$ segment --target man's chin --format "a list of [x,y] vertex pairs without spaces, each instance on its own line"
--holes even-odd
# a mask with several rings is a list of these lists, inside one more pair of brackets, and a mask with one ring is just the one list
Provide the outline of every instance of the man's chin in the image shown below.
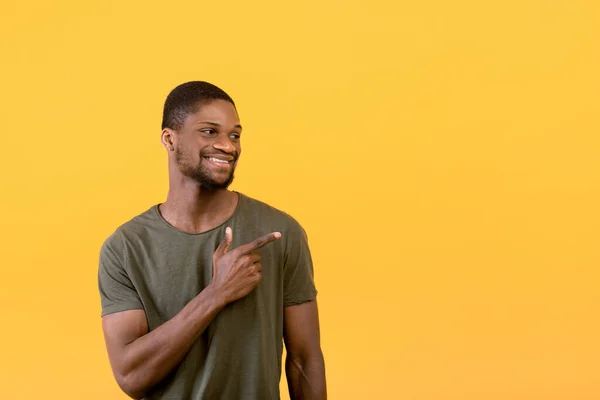
[[199,183],[203,189],[210,191],[225,190],[230,186],[233,181],[233,176],[226,179],[206,179],[205,177],[202,179],[196,179]]

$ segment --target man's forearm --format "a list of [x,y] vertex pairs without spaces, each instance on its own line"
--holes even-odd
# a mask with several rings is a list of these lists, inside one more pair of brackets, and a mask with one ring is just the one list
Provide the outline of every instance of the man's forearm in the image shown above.
[[218,294],[209,286],[192,300],[174,317],[159,327],[125,346],[121,361],[121,373],[117,375],[117,380],[122,389],[132,398],[141,398],[154,386],[160,382],[169,372],[179,364],[192,345],[205,330],[225,304]]
[[324,359],[322,354],[319,350],[319,353],[313,356],[304,359],[287,354],[286,363],[286,374],[288,382],[289,391],[291,400],[324,400],[327,398],[326,391],[326,385]]

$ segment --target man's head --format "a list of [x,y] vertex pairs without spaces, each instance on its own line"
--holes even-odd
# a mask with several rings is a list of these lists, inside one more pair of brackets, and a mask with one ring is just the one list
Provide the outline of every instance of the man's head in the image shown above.
[[199,183],[204,190],[226,189],[233,182],[234,172],[241,150],[240,143],[241,127],[234,102],[229,95],[219,88],[207,82],[194,81],[185,83],[173,89],[166,99],[163,112],[162,131],[162,142],[171,154],[170,158],[181,175],[193,179]]

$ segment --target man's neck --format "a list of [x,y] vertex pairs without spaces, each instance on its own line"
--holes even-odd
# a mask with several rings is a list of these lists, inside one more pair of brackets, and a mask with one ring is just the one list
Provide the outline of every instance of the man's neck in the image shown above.
[[198,233],[207,231],[220,225],[224,222],[232,215],[236,208],[239,200],[237,193],[224,189],[209,191],[203,189],[198,185],[184,189],[180,188],[176,190],[170,189],[166,201],[159,208],[161,214],[166,221],[178,229],[190,233]]

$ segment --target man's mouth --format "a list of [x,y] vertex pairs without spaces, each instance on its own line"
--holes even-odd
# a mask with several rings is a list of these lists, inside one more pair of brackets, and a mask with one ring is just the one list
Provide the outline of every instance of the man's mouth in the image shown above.
[[211,163],[220,166],[226,166],[232,164],[235,160],[231,157],[222,157],[208,156],[202,157],[207,160]]

